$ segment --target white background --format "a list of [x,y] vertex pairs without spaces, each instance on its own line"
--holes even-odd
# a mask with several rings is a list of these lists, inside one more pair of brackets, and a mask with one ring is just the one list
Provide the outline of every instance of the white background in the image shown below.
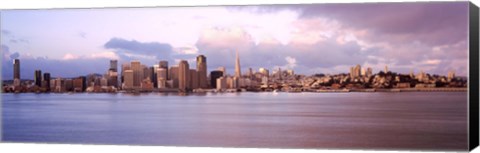
[[[176,1],[172,0],[166,1],[142,0],[102,0],[98,1],[92,0],[72,0],[68,1],[56,0],[45,0],[41,1],[29,0],[0,0],[0,9],[31,9],[54,8],[72,8],[119,7],[134,7],[157,6],[181,6],[220,5],[234,5],[257,4],[279,4],[312,3],[329,3],[370,2],[397,2],[426,1],[424,0],[394,0],[396,1],[388,0],[294,0],[263,0],[259,1],[251,0],[224,1],[220,0],[201,0],[203,1],[189,0]],[[388,151],[366,150],[343,150],[295,149],[274,149],[232,148],[180,147],[143,146],[124,146],[102,145],[81,145],[59,144],[36,144],[6,143],[2,142],[0,145],[0,151],[4,153],[13,152],[46,152],[51,153],[62,152],[76,152],[80,153],[91,152],[100,152],[104,153],[109,152],[121,153],[140,152],[171,152],[175,153],[186,152],[206,152],[210,153],[231,152],[237,153],[244,152],[270,152],[283,153],[298,152],[302,153],[325,152],[325,153],[334,151],[339,153],[348,152],[413,152],[414,151]],[[480,0],[471,0],[478,6],[480,5]],[[480,153],[480,149],[477,148],[473,153]],[[434,0],[437,1],[445,1],[443,0]]]

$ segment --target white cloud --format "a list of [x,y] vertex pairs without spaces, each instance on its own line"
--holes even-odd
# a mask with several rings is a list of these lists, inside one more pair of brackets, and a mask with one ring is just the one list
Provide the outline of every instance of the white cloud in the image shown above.
[[107,51],[109,52],[102,52],[96,53],[89,55],[77,55],[70,53],[65,54],[62,59],[63,60],[69,60],[86,59],[119,59],[118,55],[113,52]]
[[119,59],[118,55],[113,52],[109,51],[107,52],[105,52],[95,53],[89,56],[91,58],[99,58],[114,59]]
[[183,47],[176,48],[173,50],[177,52],[177,54],[183,54],[192,55],[196,55],[200,52],[199,51],[197,47],[192,45],[190,46],[191,45]]
[[65,60],[72,60],[80,58],[79,57],[79,56],[69,53],[68,53],[64,55],[62,59]]

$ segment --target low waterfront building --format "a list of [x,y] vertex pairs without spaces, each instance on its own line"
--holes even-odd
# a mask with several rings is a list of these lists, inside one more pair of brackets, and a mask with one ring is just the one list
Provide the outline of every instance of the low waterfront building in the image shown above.
[[217,79],[216,82],[216,88],[218,91],[222,91],[226,89],[227,89],[227,83],[226,79],[227,78],[221,77]]

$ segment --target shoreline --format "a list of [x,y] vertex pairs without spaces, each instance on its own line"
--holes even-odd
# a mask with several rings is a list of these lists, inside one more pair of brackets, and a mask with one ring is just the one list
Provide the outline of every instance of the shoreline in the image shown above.
[[391,89],[308,89],[304,91],[279,91],[275,90],[271,91],[251,91],[239,89],[238,90],[232,89],[222,91],[218,91],[215,89],[202,89],[199,91],[185,92],[181,92],[174,90],[164,90],[142,91],[128,91],[122,90],[114,92],[2,92],[2,94],[21,94],[25,93],[46,94],[52,93],[55,94],[60,94],[64,93],[71,94],[85,93],[92,94],[109,93],[113,94],[122,93],[131,94],[154,93],[169,93],[184,94],[207,93],[240,93],[244,92],[255,93],[286,93],[345,93],[364,92],[368,92],[372,93],[377,92],[468,92],[468,88],[395,88]]

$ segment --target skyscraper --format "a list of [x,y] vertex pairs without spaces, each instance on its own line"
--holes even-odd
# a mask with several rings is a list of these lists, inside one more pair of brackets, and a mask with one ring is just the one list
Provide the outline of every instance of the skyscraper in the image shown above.
[[41,87],[42,81],[42,75],[41,70],[35,70],[35,74],[34,81],[36,86]]
[[167,69],[163,68],[159,68],[159,70],[157,72],[157,79],[160,79],[161,78],[165,80],[167,79],[167,73],[166,75]]
[[123,63],[121,69],[120,83],[122,84],[124,81],[124,72],[127,70],[131,70],[131,67],[129,63]]
[[131,64],[131,69],[133,72],[133,87],[139,87],[141,86],[141,82],[143,79],[143,70],[140,62],[138,61],[132,61]]
[[210,85],[212,88],[216,88],[217,86],[217,79],[223,76],[223,72],[218,70],[214,70],[216,71],[211,71],[210,74]]
[[191,89],[195,89],[199,88],[199,78],[197,70],[193,69],[190,69],[189,74],[189,86]]
[[157,71],[157,87],[160,88],[166,88],[167,74],[166,75],[167,69],[163,68],[159,68]]
[[151,73],[153,72],[149,69],[150,68],[144,65],[142,65],[143,72],[143,76],[142,80],[147,79],[147,78],[151,80],[152,80],[151,77]]
[[[159,64],[159,68],[164,68],[166,71],[166,76],[169,77],[168,65],[168,61],[160,61]],[[170,78],[165,78],[166,80]]]
[[65,79],[64,81],[65,91],[73,91],[73,80],[71,79]]
[[124,73],[124,85],[123,83],[124,87],[122,88],[126,89],[130,89],[133,88],[134,84],[134,71],[132,70],[125,70]]
[[118,87],[118,72],[115,72],[113,69],[109,69],[109,70],[106,77],[107,79],[107,86],[112,86],[116,88]]
[[169,87],[173,88],[178,88],[179,76],[178,71],[179,73],[179,67],[177,66],[172,66],[168,72],[170,72],[169,75],[171,76],[167,76],[172,80],[172,86]]
[[198,86],[201,88],[207,88],[207,66],[206,57],[204,55],[201,55],[197,56],[197,68],[198,82]]
[[119,72],[117,71],[118,69],[118,61],[116,60],[110,60],[110,70],[112,70],[114,72]]
[[83,82],[84,80],[80,77],[73,79],[73,91],[76,92],[81,92],[85,91],[83,90],[84,86],[83,88],[84,83]]
[[358,63],[354,68],[354,71],[355,77],[359,77],[361,74],[361,67]]
[[219,78],[214,81],[216,81],[215,86],[216,84],[216,89],[219,90],[223,90],[227,88],[227,82],[225,78],[223,77],[219,77]]
[[350,74],[349,72],[350,78],[354,78],[355,77],[354,68],[355,67],[350,67]]
[[361,66],[357,64],[356,66],[350,68],[350,76],[351,78],[360,77],[361,73]]
[[45,81],[45,85],[46,91],[50,91],[50,82],[51,78],[50,73],[44,73],[43,78],[44,83]]
[[240,60],[239,58],[238,51],[239,50],[236,50],[236,55],[235,70],[235,77],[239,77],[240,78],[241,76]]
[[190,79],[189,72],[189,65],[187,61],[185,60],[181,60],[179,63],[178,69],[179,89],[179,91],[184,92],[186,92],[189,88],[189,77]]
[[14,80],[17,79],[21,80],[20,79],[20,61],[19,59],[15,59],[14,62]]
[[155,67],[151,67],[149,68],[150,70],[150,80],[152,81],[154,89],[155,88],[156,88],[158,87],[157,76],[156,77],[157,74],[155,70]]

